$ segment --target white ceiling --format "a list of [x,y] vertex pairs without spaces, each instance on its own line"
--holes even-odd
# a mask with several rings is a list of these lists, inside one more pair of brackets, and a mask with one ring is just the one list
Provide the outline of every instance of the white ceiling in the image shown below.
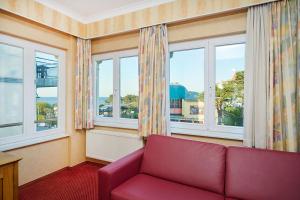
[[127,13],[146,8],[169,2],[175,0],[36,0],[36,1],[54,9],[58,11],[75,19],[84,23],[88,23],[107,18]]

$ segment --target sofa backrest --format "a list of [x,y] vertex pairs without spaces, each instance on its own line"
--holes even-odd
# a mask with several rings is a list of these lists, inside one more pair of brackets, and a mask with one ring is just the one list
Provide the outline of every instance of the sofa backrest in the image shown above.
[[227,150],[225,193],[227,197],[242,199],[255,199],[262,200],[266,199],[279,200],[286,199],[293,200],[300,199],[300,153],[292,153],[273,151],[236,147],[229,147]]
[[206,143],[163,136],[152,135],[148,139],[146,144],[141,168],[141,172],[168,180],[192,186],[222,194],[224,194],[225,164],[226,148],[221,145]]

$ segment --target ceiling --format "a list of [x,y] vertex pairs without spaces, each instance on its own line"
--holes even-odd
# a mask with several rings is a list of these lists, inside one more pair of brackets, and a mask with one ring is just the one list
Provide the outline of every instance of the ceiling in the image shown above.
[[45,5],[60,12],[77,20],[83,23],[88,23],[107,18],[127,13],[146,8],[169,2],[175,0],[34,0]]

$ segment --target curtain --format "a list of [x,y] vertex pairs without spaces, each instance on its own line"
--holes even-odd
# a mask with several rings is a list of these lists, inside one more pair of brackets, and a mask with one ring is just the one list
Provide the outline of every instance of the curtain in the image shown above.
[[270,25],[270,4],[258,6],[249,8],[247,15],[247,43],[246,60],[245,81],[245,112],[244,129],[245,131],[244,138],[245,136],[244,145],[251,147],[266,148],[267,144],[267,109],[268,99],[267,94],[268,87],[269,55]]
[[159,25],[155,26],[140,29],[139,48],[139,89],[140,87],[139,96],[139,136],[146,137],[151,134],[169,135],[169,130],[168,126],[169,120],[169,115],[167,107],[167,87],[168,87],[166,78],[167,62],[168,46],[167,29],[166,25]]
[[299,17],[300,9],[299,0],[286,0],[284,1],[279,1],[264,5],[257,6],[249,9],[247,19],[247,57],[246,82],[245,93],[246,97],[245,108],[245,137],[244,144],[254,147],[294,152],[300,151],[300,42],[300,21]]
[[94,127],[93,120],[93,69],[91,59],[91,41],[78,38],[77,41],[77,57],[76,68],[75,91],[75,129],[90,129]]
[[300,20],[299,16],[300,10],[300,2],[297,0],[290,0],[273,3],[271,9],[271,21],[272,25],[271,29],[270,48],[270,87],[269,100],[270,104],[269,108],[270,112],[268,138],[268,148],[278,150],[289,151],[293,152],[300,151],[300,50],[300,38]]

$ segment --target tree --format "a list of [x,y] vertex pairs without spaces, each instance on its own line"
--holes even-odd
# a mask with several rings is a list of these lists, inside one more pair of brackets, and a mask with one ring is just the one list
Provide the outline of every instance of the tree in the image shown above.
[[43,102],[37,102],[37,120],[40,121],[44,121],[46,118],[47,113],[51,113],[53,112],[53,108],[49,103]]
[[112,94],[110,95],[109,96],[105,101],[105,103],[110,104],[113,102],[113,95]]
[[54,104],[52,105],[46,102],[37,102],[36,107],[37,105],[36,114],[38,123],[44,123],[49,127],[56,127],[57,125],[57,121],[56,114],[57,104]]
[[121,99],[123,103],[124,102],[126,105],[130,105],[132,107],[137,107],[138,105],[138,96],[134,95],[129,95],[131,94],[127,95]]
[[133,95],[129,94],[124,97],[121,97],[121,104],[122,102],[121,109],[121,116],[124,118],[138,118],[138,97],[137,95]]
[[[239,71],[234,74],[234,75],[232,79],[227,81],[223,81],[222,84],[220,84],[216,85],[215,95],[216,97],[215,103],[218,116],[218,125],[220,125],[225,122],[226,125],[242,125],[243,121],[242,122],[243,116],[243,108],[242,108],[244,96],[243,94],[244,82],[244,71]],[[242,106],[237,106],[237,105],[241,105]]]
[[198,100],[203,102],[204,100],[204,92],[202,92],[198,94]]

